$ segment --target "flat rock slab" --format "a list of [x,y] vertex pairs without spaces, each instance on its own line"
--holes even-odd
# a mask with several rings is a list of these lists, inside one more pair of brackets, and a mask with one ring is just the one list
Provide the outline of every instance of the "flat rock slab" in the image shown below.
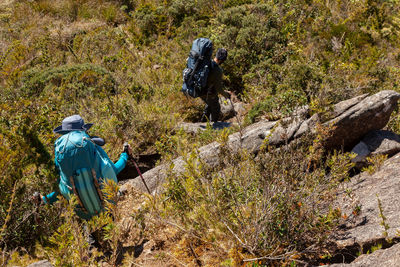
[[222,129],[231,127],[234,125],[238,125],[228,122],[217,122],[211,123],[203,122],[193,123],[183,122],[185,123],[180,123],[177,128],[182,128],[185,132],[189,133],[196,134],[205,130],[209,127],[214,130],[222,130]]
[[53,266],[50,262],[46,260],[41,260],[43,261],[39,261],[35,263],[33,263],[27,266],[28,267],[53,267]]
[[337,264],[327,265],[330,267],[376,267],[380,266],[391,267],[396,267],[400,266],[400,244],[396,244],[391,247],[386,249],[381,249],[374,252],[370,254],[364,254],[360,256],[352,262],[348,264]]
[[[334,241],[339,249],[367,248],[378,243],[385,243],[384,228],[382,225],[381,213],[379,208],[378,199],[380,200],[383,214],[386,217],[385,222],[389,227],[387,231],[388,237],[394,240],[399,239],[398,230],[400,226],[400,154],[396,154],[395,156],[387,160],[380,168],[380,169],[371,175],[366,172],[354,177],[345,187],[350,196],[344,193],[339,199],[337,205],[342,211],[342,213],[349,215],[349,218],[341,228],[344,229],[333,237]],[[360,212],[355,217],[352,213],[356,205],[360,207]]]

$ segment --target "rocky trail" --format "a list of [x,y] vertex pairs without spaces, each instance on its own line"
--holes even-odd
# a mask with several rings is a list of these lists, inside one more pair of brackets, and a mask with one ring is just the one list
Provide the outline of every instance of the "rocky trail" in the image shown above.
[[[261,146],[267,142],[271,146],[277,148],[283,147],[297,141],[302,135],[315,132],[318,122],[332,131],[325,144],[328,149],[343,149],[358,154],[354,160],[359,173],[347,181],[342,182],[335,206],[342,211],[343,220],[338,229],[330,235],[328,257],[319,263],[334,266],[398,266],[400,258],[400,203],[398,196],[400,192],[400,136],[384,129],[397,105],[400,95],[393,91],[382,91],[372,96],[362,95],[336,104],[330,114],[322,116],[318,114],[311,116],[306,108],[298,110],[292,117],[278,121],[261,121],[251,125],[229,136],[228,145],[233,152],[243,148],[254,154],[258,153]],[[201,262],[212,262],[213,256],[208,251],[207,245],[203,244],[190,245],[191,250],[182,250],[184,240],[174,224],[165,219],[150,217],[145,214],[152,197],[143,193],[145,189],[140,178],[123,180],[120,187],[126,193],[120,204],[122,213],[120,223],[127,233],[123,245],[123,252],[134,260],[136,266],[187,266],[188,261],[190,266],[201,266]],[[142,174],[154,196],[161,191],[170,164],[161,164],[146,171]],[[218,153],[221,148],[217,141],[199,148],[200,158],[210,166],[218,165]],[[381,155],[382,159],[388,158],[370,171],[360,171],[366,164],[369,155]],[[185,161],[180,157],[173,160],[173,171],[178,173],[184,171]],[[203,129],[203,123],[181,125],[185,130],[194,133]],[[154,229],[152,233],[144,235],[144,231],[149,228]]]
[[[396,266],[400,260],[400,247],[396,244],[400,239],[400,203],[397,198],[400,192],[400,140],[399,136],[389,131],[381,130],[386,126],[392,112],[396,107],[400,95],[393,91],[383,91],[371,96],[363,95],[336,104],[329,117],[322,118],[317,114],[309,118],[307,109],[301,110],[291,118],[279,121],[261,121],[243,129],[241,133],[235,133],[229,136],[228,146],[233,150],[241,148],[245,148],[252,153],[256,154],[267,137],[269,144],[276,147],[288,145],[306,133],[315,131],[316,124],[321,121],[324,126],[331,126],[332,134],[325,144],[331,149],[342,149],[351,150],[358,155],[354,160],[359,168],[365,164],[367,155],[385,155],[389,157],[375,173],[362,172],[354,177],[348,182],[343,182],[343,190],[338,199],[336,206],[340,208],[346,219],[340,227],[340,231],[333,234],[331,238],[333,244],[332,253],[329,262],[337,262],[333,266],[376,266],[384,263],[385,266]],[[162,188],[162,184],[165,178],[165,171],[169,165],[160,165],[143,174],[153,193],[157,194]],[[214,142],[199,149],[201,158],[210,165],[218,164],[219,143]],[[127,180],[122,186],[144,190],[141,180],[140,179]],[[183,170],[185,164],[183,158],[176,158],[174,162],[174,171],[179,172]],[[199,124],[182,125],[190,132],[198,131],[204,125]],[[385,231],[383,223],[387,226]]]

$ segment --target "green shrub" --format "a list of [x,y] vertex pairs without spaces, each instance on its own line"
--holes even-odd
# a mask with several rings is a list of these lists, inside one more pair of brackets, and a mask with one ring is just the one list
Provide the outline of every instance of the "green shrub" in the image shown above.
[[[341,158],[340,168],[332,168],[330,174],[332,179],[325,174],[325,164],[309,173],[304,172],[307,165],[307,146],[293,147],[289,150],[271,151],[267,153],[263,152],[255,159],[244,151],[233,153],[226,147],[226,133],[221,133],[222,148],[219,157],[221,165],[211,169],[200,160],[195,149],[183,155],[186,162],[186,170],[180,175],[170,173],[163,197],[166,216],[171,216],[178,221],[185,231],[199,237],[205,242],[210,242],[217,246],[224,247],[225,251],[231,249],[232,245],[226,247],[226,244],[236,244],[248,254],[255,256],[277,256],[278,251],[300,251],[317,240],[322,240],[328,234],[329,230],[340,217],[337,211],[329,211],[330,200],[334,195],[334,189],[343,175],[351,168],[348,157]],[[320,200],[327,199],[326,203]]]
[[161,33],[165,33],[166,29],[166,26],[168,19],[165,14],[165,9],[163,6],[157,7],[150,4],[139,5],[135,11],[133,15],[136,24],[141,34],[140,38],[143,38],[145,43],[147,43],[146,40],[151,40],[156,39],[153,37]]
[[27,97],[38,96],[44,93],[51,95],[56,94],[70,101],[80,98],[92,97],[96,96],[105,97],[116,92],[116,82],[110,73],[102,67],[90,64],[80,64],[76,65],[67,65],[54,68],[50,68],[43,70],[34,69],[27,72],[22,81],[23,85],[21,89],[22,94]]
[[[224,65],[229,83],[228,88],[237,92],[241,92],[245,86],[257,86],[257,89],[264,90],[270,88],[263,88],[258,85],[262,77],[259,76],[269,72],[274,72],[275,65],[284,62],[285,58],[285,53],[281,53],[281,49],[285,46],[287,40],[280,32],[281,28],[280,19],[274,11],[273,6],[262,4],[257,4],[253,5],[243,5],[222,10],[212,22],[210,26],[211,37],[215,42],[216,47],[222,46],[228,49],[229,53],[228,59]],[[250,73],[254,74],[254,80],[243,80],[243,77]],[[258,74],[259,70],[262,73]]]
[[57,209],[50,208],[38,210],[31,198],[35,191],[49,190],[53,189],[52,181],[56,180],[51,153],[48,150],[48,144],[52,142],[48,135],[41,133],[47,130],[51,132],[45,109],[41,110],[37,108],[38,102],[21,100],[14,103],[1,104],[0,135],[0,173],[2,177],[0,184],[0,247],[11,250],[22,246],[31,251],[36,241],[43,235],[47,235],[53,231],[58,224]]
[[268,97],[264,100],[253,105],[252,109],[248,113],[246,117],[247,123],[253,123],[257,121],[260,117],[264,117],[269,120],[275,120],[286,117],[290,116],[293,112],[298,106],[307,105],[307,100],[306,95],[301,91],[291,90],[288,88],[287,90],[276,96],[272,96]]

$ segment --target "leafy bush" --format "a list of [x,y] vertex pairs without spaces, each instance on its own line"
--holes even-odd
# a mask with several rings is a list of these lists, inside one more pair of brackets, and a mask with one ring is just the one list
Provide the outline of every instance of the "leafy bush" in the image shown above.
[[257,121],[262,117],[271,120],[276,120],[281,118],[288,117],[294,111],[296,107],[307,104],[307,100],[303,92],[288,89],[283,93],[276,96],[271,96],[267,98],[261,102],[256,103],[248,113],[246,119],[246,123],[253,123]]
[[23,85],[20,91],[27,97],[38,96],[44,92],[47,94],[56,94],[70,101],[80,98],[93,97],[98,95],[100,97],[105,97],[116,92],[116,82],[110,73],[101,67],[89,64],[80,64],[78,65],[68,65],[55,68],[51,68],[43,70],[37,70],[33,69],[26,73],[23,79]]
[[[52,186],[52,181],[56,180],[51,154],[47,149],[47,145],[50,141],[48,135],[41,135],[41,131],[50,127],[42,114],[46,112],[45,110],[38,111],[36,107],[36,103],[22,100],[14,103],[10,106],[6,104],[1,104],[0,136],[1,149],[0,150],[0,171],[2,178],[0,182],[0,222],[1,228],[0,233],[1,237],[0,247],[14,248],[22,246],[29,250],[33,248],[35,241],[42,235],[49,234],[58,225],[57,209],[46,209],[39,211],[32,201],[31,197],[34,191],[49,190]],[[42,223],[38,222],[37,218],[42,218]],[[38,119],[32,121],[33,116]]]
[[338,157],[334,155],[335,164],[341,162],[338,168],[331,168],[329,177],[325,171],[326,164],[311,172],[305,172],[308,163],[304,155],[308,154],[306,145],[285,150],[264,152],[255,159],[244,151],[237,154],[230,151],[226,146],[226,135],[222,133],[220,139],[222,143],[222,149],[219,155],[222,165],[212,171],[199,159],[195,149],[185,155],[186,165],[186,171],[180,175],[170,174],[163,197],[165,208],[166,216],[171,216],[180,223],[181,227],[188,233],[201,238],[201,240],[229,250],[233,244],[237,244],[244,255],[280,257],[283,252],[301,251],[316,240],[322,240],[329,230],[339,218],[340,212],[329,209],[329,202],[321,202],[320,199],[328,200],[334,197],[334,188],[352,166],[349,162],[349,157]]
[[229,52],[228,59],[225,66],[227,77],[229,83],[228,88],[234,91],[240,92],[245,88],[255,86],[260,90],[273,90],[273,88],[262,88],[267,84],[260,84],[260,79],[269,72],[273,75],[277,65],[283,63],[286,58],[284,50],[287,40],[281,33],[281,24],[280,19],[274,11],[273,6],[265,4],[256,4],[254,5],[243,5],[222,10],[212,22],[210,26],[211,37],[215,42],[216,47],[221,46],[227,48]]

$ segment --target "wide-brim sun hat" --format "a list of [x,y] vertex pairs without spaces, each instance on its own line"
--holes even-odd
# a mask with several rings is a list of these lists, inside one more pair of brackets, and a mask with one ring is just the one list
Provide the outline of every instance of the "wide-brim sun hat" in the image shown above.
[[83,118],[79,115],[74,115],[67,117],[62,121],[62,125],[61,125],[57,127],[53,130],[54,133],[63,134],[73,131],[86,131],[90,129],[93,125],[93,123],[86,123],[85,125]]

